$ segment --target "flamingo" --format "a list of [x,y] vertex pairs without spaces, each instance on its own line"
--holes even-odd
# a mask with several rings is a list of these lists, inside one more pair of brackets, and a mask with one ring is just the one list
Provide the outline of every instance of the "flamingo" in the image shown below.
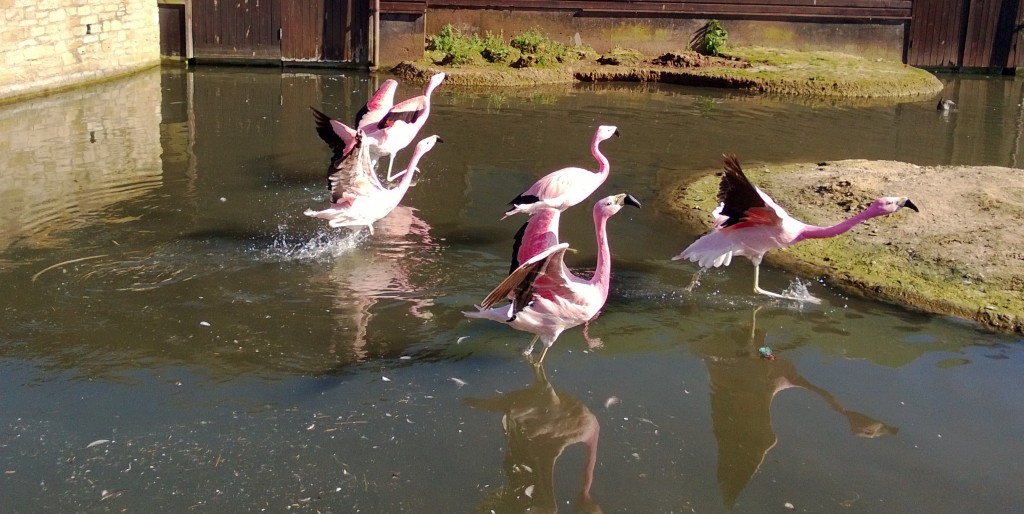
[[671,260],[687,259],[699,264],[702,270],[729,264],[734,256],[746,256],[755,267],[753,292],[776,298],[802,300],[820,303],[816,298],[794,298],[763,290],[759,286],[759,266],[765,253],[771,250],[790,246],[806,239],[827,238],[843,234],[859,223],[875,217],[892,214],[906,207],[918,212],[918,207],[907,197],[882,197],[874,200],[868,208],[837,224],[829,227],[822,227],[806,224],[792,217],[770,197],[752,184],[744,174],[735,155],[727,155],[725,159],[725,165],[718,195],[719,205],[713,212],[715,223],[713,231],[701,237]]
[[365,130],[372,125],[377,123],[392,109],[394,102],[394,97],[398,84],[397,80],[391,79],[387,79],[383,83],[371,97],[365,106],[355,116],[356,130]]
[[334,152],[332,160],[339,161],[345,158],[354,149],[357,131],[376,123],[392,108],[394,95],[398,82],[392,79],[387,79],[371,97],[367,104],[356,114],[356,128],[352,128],[338,120],[331,118],[324,113],[312,107],[317,132],[319,136]]
[[366,226],[372,236],[374,231],[372,223],[384,217],[398,205],[408,190],[420,159],[438,143],[443,141],[439,136],[433,135],[423,139],[418,143],[405,171],[405,175],[397,186],[390,189],[383,187],[373,170],[363,140],[369,138],[361,133],[357,134],[356,149],[334,167],[328,179],[331,190],[331,204],[329,208],[319,211],[307,209],[305,215],[329,220],[330,227],[355,226]]
[[424,94],[403,101],[395,105],[374,125],[366,127],[367,135],[375,140],[374,144],[370,145],[371,157],[376,160],[385,155],[389,156],[389,164],[387,176],[388,182],[397,178],[403,174],[391,175],[395,154],[410,144],[429,117],[431,102],[430,98],[432,93],[443,81],[446,75],[442,72],[434,75],[429,79]]
[[316,130],[319,137],[333,150],[332,160],[332,164],[339,163],[352,153],[356,145],[357,131],[345,124],[337,120],[331,118],[324,113],[310,106],[315,122]]
[[951,100],[940,97],[938,102],[936,108],[939,111],[947,112],[953,110],[955,107],[955,102]]
[[596,173],[577,167],[569,167],[557,170],[541,178],[509,203],[512,207],[504,213],[503,219],[520,212],[531,215],[542,207],[550,207],[562,211],[581,202],[596,190],[606,179],[610,171],[609,161],[600,151],[599,146],[601,142],[619,134],[617,126],[603,125],[598,127],[592,139],[591,148],[592,154],[598,162],[599,168]]
[[[595,205],[593,213],[598,252],[595,272],[590,280],[573,275],[563,262],[568,243],[556,244],[526,261],[494,288],[474,311],[463,312],[466,317],[488,319],[506,324],[516,329],[536,335],[522,354],[529,356],[539,338],[545,346],[537,365],[541,364],[548,350],[563,331],[588,322],[596,317],[607,300],[610,281],[611,257],[606,230],[607,220],[625,205],[640,207],[640,203],[629,194],[618,194],[601,199]],[[498,302],[510,296],[513,301],[507,306],[494,307]],[[556,217],[560,211],[547,207]]]

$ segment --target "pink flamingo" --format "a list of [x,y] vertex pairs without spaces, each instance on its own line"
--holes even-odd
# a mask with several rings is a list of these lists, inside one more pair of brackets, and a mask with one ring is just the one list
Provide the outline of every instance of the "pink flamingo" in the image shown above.
[[557,170],[541,178],[509,203],[512,207],[504,213],[503,219],[520,212],[531,215],[542,207],[550,207],[562,211],[581,202],[596,190],[606,179],[610,171],[609,161],[600,151],[599,146],[601,142],[619,134],[616,126],[604,125],[598,127],[592,139],[591,150],[600,167],[596,173],[577,167],[569,167]]
[[408,190],[420,159],[438,143],[443,141],[436,135],[425,138],[418,143],[405,171],[405,176],[396,187],[389,189],[382,186],[374,172],[360,133],[357,137],[356,149],[336,167],[329,177],[331,192],[331,204],[329,208],[319,211],[307,209],[305,215],[329,220],[330,227],[355,226],[366,226],[372,235],[374,231],[372,223],[384,217],[398,205]]
[[394,95],[397,88],[397,81],[388,78],[371,97],[367,104],[357,113],[355,129],[337,120],[331,118],[322,112],[312,107],[317,132],[319,136],[333,151],[332,161],[336,163],[348,156],[354,148],[357,130],[362,130],[367,126],[378,123],[388,111],[392,108]]
[[394,97],[398,84],[397,80],[391,79],[386,79],[378,89],[371,97],[365,106],[355,116],[356,130],[366,130],[372,125],[377,123],[392,109],[394,102]]
[[366,134],[376,142],[370,146],[371,156],[375,160],[385,155],[389,156],[389,164],[387,176],[388,182],[402,175],[391,176],[395,154],[410,144],[429,117],[431,102],[430,98],[432,93],[443,81],[446,75],[442,73],[437,73],[430,78],[423,95],[411,98],[394,105],[375,125],[366,127]]
[[766,291],[759,287],[759,266],[765,253],[771,250],[790,246],[806,239],[827,238],[843,234],[859,223],[875,217],[891,214],[905,207],[918,211],[917,206],[907,197],[884,197],[876,199],[867,209],[833,226],[823,227],[806,224],[792,217],[781,207],[748,180],[734,155],[725,156],[725,166],[718,195],[719,205],[714,211],[715,223],[713,231],[701,237],[672,260],[686,259],[698,263],[702,269],[729,265],[734,256],[746,256],[755,266],[754,281],[754,292],[777,298],[803,300],[819,303],[817,298],[794,298]]
[[[463,312],[466,317],[488,319],[506,324],[516,329],[536,335],[523,353],[530,356],[538,338],[544,343],[544,349],[537,364],[542,363],[547,351],[564,330],[588,322],[596,317],[607,300],[610,281],[611,257],[606,230],[607,220],[625,205],[640,207],[640,203],[629,194],[619,194],[604,198],[596,203],[593,212],[598,252],[595,272],[592,278],[588,280],[573,275],[563,262],[568,243],[556,244],[526,261],[489,293],[474,312]],[[506,298],[512,298],[511,305],[498,307],[493,306]],[[556,209],[547,208],[558,214]]]

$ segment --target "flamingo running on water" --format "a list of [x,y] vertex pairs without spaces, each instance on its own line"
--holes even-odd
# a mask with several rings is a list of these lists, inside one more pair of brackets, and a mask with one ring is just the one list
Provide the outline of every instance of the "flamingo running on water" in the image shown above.
[[389,156],[389,164],[387,176],[388,182],[397,178],[403,174],[391,175],[395,154],[410,144],[429,117],[431,105],[431,94],[445,79],[445,73],[437,73],[430,78],[423,95],[411,98],[394,105],[380,120],[377,124],[366,127],[367,135],[375,141],[370,147],[371,157],[375,160],[385,155]]
[[384,187],[379,181],[372,168],[372,162],[369,158],[363,140],[369,138],[360,132],[357,136],[355,150],[343,160],[332,165],[332,170],[328,178],[331,191],[331,206],[318,212],[307,208],[305,215],[329,220],[330,227],[357,226],[367,226],[372,236],[373,232],[372,223],[384,217],[398,205],[408,190],[420,159],[438,143],[443,141],[439,136],[433,135],[422,140],[418,143],[405,171],[405,175],[396,187],[389,189]]
[[[595,272],[590,280],[573,275],[562,261],[569,243],[557,244],[527,260],[490,292],[475,311],[463,312],[466,317],[488,319],[506,324],[515,329],[536,334],[523,355],[530,355],[538,338],[545,346],[537,365],[541,364],[547,352],[563,330],[588,322],[596,317],[607,300],[610,281],[611,257],[606,230],[607,220],[625,205],[640,207],[640,203],[629,194],[619,194],[604,198],[596,203],[593,212],[598,251]],[[494,307],[498,302],[510,297],[513,301],[507,306]],[[554,217],[559,215],[558,209],[546,208]]]
[[806,224],[792,217],[766,194],[752,184],[744,174],[736,156],[725,156],[725,165],[718,195],[719,205],[713,213],[715,220],[713,231],[701,237],[672,259],[687,259],[697,263],[704,269],[730,264],[733,256],[746,256],[755,266],[754,281],[754,292],[777,298],[820,302],[815,298],[794,298],[766,291],[759,287],[759,266],[765,253],[771,250],[787,247],[806,239],[827,238],[843,234],[859,223],[875,217],[891,214],[905,207],[918,211],[918,207],[907,197],[884,197],[874,200],[868,208],[837,224],[829,227],[822,227]]
[[592,139],[591,148],[592,154],[598,162],[599,168],[596,173],[577,167],[569,167],[557,170],[541,178],[525,191],[508,203],[513,206],[504,213],[503,219],[520,212],[532,214],[542,207],[550,207],[562,211],[583,201],[605,181],[610,171],[609,161],[600,151],[599,146],[601,142],[619,134],[616,126],[603,125],[598,127]]

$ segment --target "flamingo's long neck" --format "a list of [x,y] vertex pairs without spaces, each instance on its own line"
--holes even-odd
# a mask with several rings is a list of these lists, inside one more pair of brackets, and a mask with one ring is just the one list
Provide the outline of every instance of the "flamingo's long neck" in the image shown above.
[[794,243],[805,239],[824,238],[833,237],[844,233],[848,231],[858,224],[869,219],[885,214],[879,210],[870,207],[837,224],[827,227],[821,227],[810,225],[805,226],[801,232],[794,241]]
[[425,153],[418,145],[409,161],[406,171],[403,175],[401,180],[395,190],[404,196],[404,194],[410,186],[413,178],[413,175],[421,158]]
[[592,144],[591,150],[594,157],[598,162],[599,166],[598,175],[607,176],[610,171],[610,164],[607,158],[600,152],[599,145],[603,140],[595,134]]
[[589,283],[598,289],[602,294],[604,298],[607,298],[610,282],[611,261],[610,250],[606,230],[608,216],[595,212],[594,217],[597,247],[597,252],[598,250],[595,272]]

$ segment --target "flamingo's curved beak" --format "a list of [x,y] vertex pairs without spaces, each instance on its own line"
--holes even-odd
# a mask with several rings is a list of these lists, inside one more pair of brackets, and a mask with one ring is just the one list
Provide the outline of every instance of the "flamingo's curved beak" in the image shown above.
[[631,195],[627,193],[628,194],[624,194],[623,205],[631,205],[641,209],[641,204],[636,198]]
[[911,209],[916,212],[920,212],[918,207],[908,198],[905,198],[901,205],[901,207],[905,207]]

